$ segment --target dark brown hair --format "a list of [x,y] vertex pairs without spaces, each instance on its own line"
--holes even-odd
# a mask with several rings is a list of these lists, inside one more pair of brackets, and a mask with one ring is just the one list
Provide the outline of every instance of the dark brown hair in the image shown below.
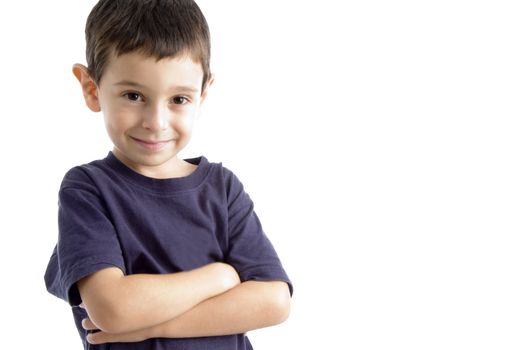
[[200,62],[204,73],[202,89],[210,78],[210,37],[209,30],[206,20],[198,6],[193,0],[100,0],[94,7],[88,17],[86,25],[86,55],[89,72],[95,83],[99,84],[111,54],[115,53],[117,57],[123,54],[134,52],[139,52],[149,57],[154,57],[158,60],[168,57],[175,57],[182,54],[187,54],[196,62]]

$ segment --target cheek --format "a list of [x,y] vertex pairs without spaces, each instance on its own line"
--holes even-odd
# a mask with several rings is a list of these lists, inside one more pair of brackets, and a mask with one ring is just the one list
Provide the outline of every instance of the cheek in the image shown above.
[[193,117],[189,117],[184,119],[183,123],[185,130],[189,131],[189,132],[193,130],[194,123],[194,119]]
[[178,124],[178,130],[179,128],[181,132],[191,132],[193,128],[195,119],[195,110],[193,110],[188,113],[186,113],[182,116],[180,118],[177,124]]
[[136,112],[132,110],[128,109],[116,108],[110,108],[104,111],[104,115],[106,126],[108,130],[121,131],[128,129],[132,127],[136,124]]

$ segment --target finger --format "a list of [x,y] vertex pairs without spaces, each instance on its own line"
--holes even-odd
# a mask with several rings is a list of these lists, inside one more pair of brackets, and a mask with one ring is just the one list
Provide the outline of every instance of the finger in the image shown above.
[[101,331],[102,332],[91,333],[87,334],[86,339],[90,344],[100,344],[107,343],[108,341],[108,335],[105,333]]
[[80,308],[85,309],[85,307],[84,303],[81,303],[79,306]]
[[98,344],[111,343],[120,342],[124,341],[127,338],[121,334],[110,334],[103,331],[98,331],[100,332],[91,333],[87,334],[86,339],[90,344]]
[[107,333],[103,331],[96,332],[87,334],[86,339],[90,344],[102,344],[106,343],[127,342],[140,342],[145,340],[149,338],[143,334],[145,333],[140,331],[136,332],[122,333],[118,334],[113,334]]
[[86,318],[82,320],[82,327],[86,330],[96,330],[99,328],[88,318]]

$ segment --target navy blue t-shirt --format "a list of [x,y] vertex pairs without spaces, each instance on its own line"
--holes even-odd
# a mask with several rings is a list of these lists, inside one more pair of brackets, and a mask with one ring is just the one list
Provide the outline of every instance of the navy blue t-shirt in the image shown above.
[[253,349],[245,334],[228,336],[176,339],[151,339],[138,343],[117,343],[94,346],[87,343],[85,339],[87,332],[81,327],[81,320],[87,317],[85,310],[79,307],[81,299],[75,282],[97,271],[109,267],[118,267],[126,274],[163,274],[191,270],[213,262],[224,262],[233,266],[239,274],[241,281],[255,280],[260,281],[279,280],[287,282],[292,293],[292,286],[271,243],[262,230],[260,222],[253,209],[253,203],[234,174],[220,164],[208,162],[205,156],[186,160],[198,166],[190,176],[168,179],[155,179],[144,176],[132,170],[121,162],[110,152],[106,158],[73,168],[64,177],[59,194],[59,236],[45,275],[47,290],[54,295],[69,302],[72,307],[74,318],[85,349],[138,349],[159,350],[163,349],[230,350]]

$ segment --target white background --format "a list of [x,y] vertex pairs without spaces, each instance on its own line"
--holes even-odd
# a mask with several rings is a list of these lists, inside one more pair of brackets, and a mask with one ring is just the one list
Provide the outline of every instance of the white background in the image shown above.
[[[212,66],[217,79],[186,156],[206,155],[211,161],[221,161],[236,172],[256,203],[256,209],[295,286],[292,315],[284,325],[250,333],[255,349],[526,349],[525,216],[526,207],[525,120],[526,72],[526,12],[521,1],[377,1],[230,1],[200,0],[200,5],[211,26],[213,49]],[[18,349],[81,349],[67,304],[45,292],[43,275],[57,237],[56,221],[57,191],[63,175],[70,167],[106,156],[110,148],[100,116],[87,110],[70,69],[74,62],[84,63],[84,22],[95,1],[5,1],[0,5],[1,197],[1,279],[0,318],[3,344],[15,343]]]

